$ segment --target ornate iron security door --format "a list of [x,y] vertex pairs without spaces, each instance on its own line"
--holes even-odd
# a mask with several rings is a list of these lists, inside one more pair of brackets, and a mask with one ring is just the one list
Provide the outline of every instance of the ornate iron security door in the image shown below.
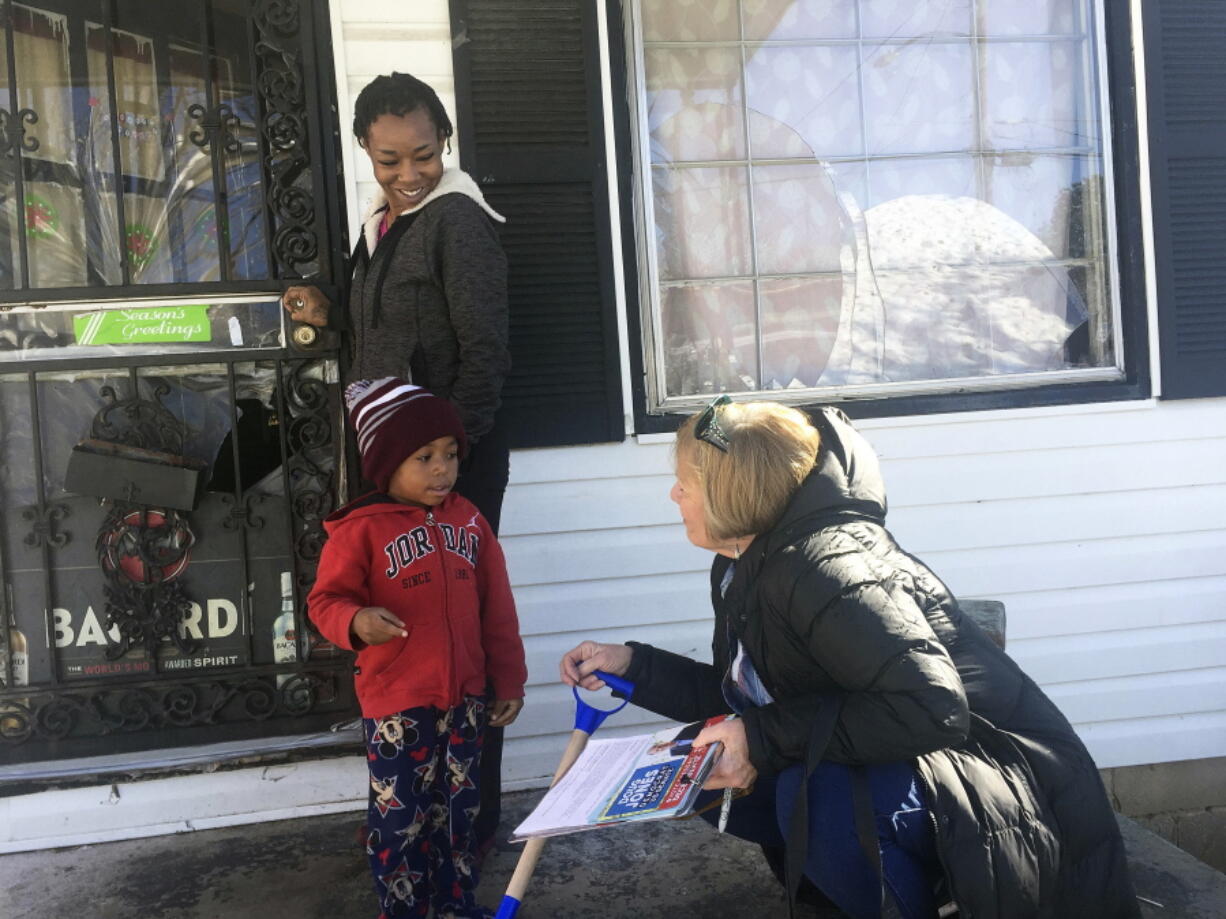
[[322,519],[335,507],[342,480],[342,432],[335,356],[318,344],[300,351],[278,300],[283,284],[305,276],[332,293],[343,254],[327,230],[339,223],[333,150],[330,107],[321,101],[316,4],[291,0],[213,0],[168,4],[155,0],[3,0],[4,44],[0,51],[0,357],[0,750],[7,761],[30,761],[317,730],[354,712],[349,657],[311,633],[303,608],[323,540]]

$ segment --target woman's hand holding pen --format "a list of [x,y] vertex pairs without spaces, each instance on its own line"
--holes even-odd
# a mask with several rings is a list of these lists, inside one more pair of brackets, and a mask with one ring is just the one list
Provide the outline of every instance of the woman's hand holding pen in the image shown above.
[[701,748],[717,742],[723,745],[721,754],[703,787],[705,791],[726,788],[749,788],[757,777],[757,771],[750,761],[744,722],[736,717],[704,728],[693,741],[693,748]]
[[560,675],[562,682],[569,686],[579,686],[587,690],[597,690],[606,685],[601,679],[592,675],[592,671],[599,670],[618,676],[624,675],[630,665],[633,654],[631,647],[620,644],[603,644],[592,641],[585,641],[564,654],[560,664]]
[[331,303],[320,289],[312,285],[295,285],[286,289],[281,298],[281,304],[293,320],[318,327],[326,327]]

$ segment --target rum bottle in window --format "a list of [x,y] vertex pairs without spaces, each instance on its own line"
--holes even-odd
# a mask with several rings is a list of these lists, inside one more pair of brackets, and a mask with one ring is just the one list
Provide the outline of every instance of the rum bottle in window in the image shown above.
[[[298,660],[297,636],[294,619],[294,607],[292,583],[292,572],[284,570],[281,574],[281,611],[273,625],[273,655],[275,663],[290,663]],[[283,686],[291,677],[287,674],[277,675],[276,683],[278,687]]]
[[[11,661],[11,670],[14,687],[23,687],[29,685],[29,663],[28,644],[25,636],[18,628],[11,611],[8,617],[8,641],[6,647],[0,647],[0,686],[4,685],[7,675],[6,660]],[[6,702],[0,702],[0,733],[7,734],[22,731],[25,724],[25,718],[13,716],[11,706],[29,707],[29,699],[14,699]]]
[[[8,616],[9,638],[8,646],[10,650],[12,665],[13,683],[14,687],[28,686],[29,682],[29,667],[28,644],[25,636],[18,628],[12,613]],[[5,672],[0,659],[0,683],[4,682]]]

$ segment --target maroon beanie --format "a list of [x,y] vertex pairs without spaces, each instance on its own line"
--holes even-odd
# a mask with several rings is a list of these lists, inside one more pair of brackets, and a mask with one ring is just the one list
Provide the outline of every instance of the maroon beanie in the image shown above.
[[346,387],[344,394],[351,424],[355,431],[360,454],[362,474],[380,491],[386,492],[392,475],[403,462],[420,448],[442,436],[455,436],[461,456],[467,451],[467,441],[461,420],[449,401],[400,378],[386,377],[381,379],[355,381]]

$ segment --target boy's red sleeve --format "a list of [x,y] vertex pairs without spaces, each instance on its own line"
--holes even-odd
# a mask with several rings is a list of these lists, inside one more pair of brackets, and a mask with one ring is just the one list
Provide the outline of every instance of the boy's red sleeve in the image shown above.
[[493,685],[495,700],[522,699],[527,676],[525,657],[514,601],[502,549],[485,519],[480,517],[483,531],[483,544],[480,550],[477,573],[481,603],[482,641],[486,659],[487,677]]
[[351,621],[360,609],[369,605],[369,554],[358,540],[333,538],[325,543],[317,571],[317,579],[307,599],[308,615],[323,636],[339,647],[349,650],[358,650],[365,645],[359,641],[355,643],[350,631]]

